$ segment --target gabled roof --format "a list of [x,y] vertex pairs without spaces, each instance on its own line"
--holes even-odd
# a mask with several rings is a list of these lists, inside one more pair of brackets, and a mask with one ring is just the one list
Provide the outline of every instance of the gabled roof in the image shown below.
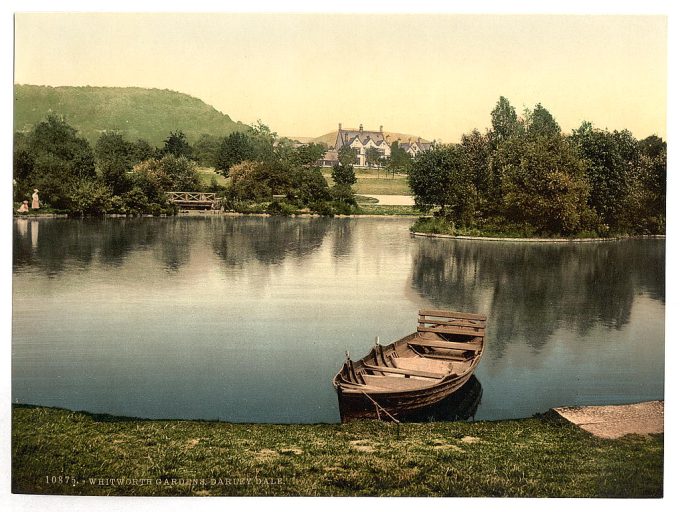
[[338,130],[336,140],[335,146],[337,150],[344,144],[350,144],[357,138],[364,146],[371,140],[376,144],[380,141],[385,141],[385,136],[383,132],[376,131],[344,130]]

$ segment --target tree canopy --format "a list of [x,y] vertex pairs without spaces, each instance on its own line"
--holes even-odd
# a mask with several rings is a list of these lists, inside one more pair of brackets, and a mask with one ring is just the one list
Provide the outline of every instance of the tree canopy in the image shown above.
[[491,113],[491,127],[485,135],[476,130],[462,136],[460,144],[439,146],[416,157],[409,173],[409,181],[419,208],[462,226],[536,234],[574,235],[580,233],[607,235],[618,233],[659,233],[665,230],[665,204],[666,156],[665,142],[656,135],[637,141],[628,130],[617,131],[599,130],[586,121],[570,135],[564,135],[552,114],[540,103],[526,112],[521,120],[507,98],[501,97]]

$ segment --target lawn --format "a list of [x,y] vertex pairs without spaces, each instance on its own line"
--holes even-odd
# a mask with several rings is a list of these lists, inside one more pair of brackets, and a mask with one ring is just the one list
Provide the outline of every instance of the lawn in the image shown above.
[[[386,175],[385,170],[369,169],[359,169],[355,168],[355,174],[358,180],[352,188],[356,194],[396,195],[412,195],[406,176],[398,174],[393,177],[391,174]],[[333,183],[330,169],[323,169],[322,173],[331,187]]]
[[[383,170],[369,169],[355,169],[355,173],[357,177],[357,182],[353,187],[354,193],[359,194],[396,195],[412,195],[405,175],[387,176]],[[214,168],[206,167],[198,167],[198,171],[202,186],[209,187],[214,176],[218,184],[222,186],[227,184],[228,180],[214,170]],[[333,183],[330,169],[323,169],[322,173],[331,187]]]
[[601,440],[564,421],[547,416],[518,420],[410,424],[394,425],[372,421],[347,424],[285,425],[236,424],[201,421],[144,420],[96,415],[44,407],[14,406],[12,410],[12,491],[18,493],[93,495],[182,495],[339,496],[344,495],[415,496],[620,497],[661,497],[663,490],[663,435],[626,437],[618,440]]

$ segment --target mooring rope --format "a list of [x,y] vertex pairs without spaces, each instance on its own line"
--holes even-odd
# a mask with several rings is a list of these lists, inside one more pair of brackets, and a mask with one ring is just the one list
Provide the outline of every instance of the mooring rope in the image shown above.
[[398,425],[400,424],[400,421],[397,419],[384,408],[375,400],[369,395],[364,391],[361,392],[375,405],[378,418],[379,420],[380,418],[379,410],[381,410],[393,421]]

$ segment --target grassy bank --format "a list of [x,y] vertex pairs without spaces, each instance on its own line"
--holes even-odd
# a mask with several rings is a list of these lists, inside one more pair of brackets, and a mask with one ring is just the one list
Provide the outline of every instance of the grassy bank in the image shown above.
[[497,422],[402,424],[397,435],[396,426],[373,422],[362,422],[345,425],[260,425],[213,422],[140,420],[92,415],[51,408],[14,406],[12,421],[12,490],[19,493],[94,495],[296,495],[461,496],[610,497],[658,497],[662,494],[663,436],[639,437],[631,436],[618,440],[600,440],[568,423],[547,417]]
[[580,239],[592,239],[601,237],[597,233],[590,231],[585,232],[580,232],[568,237],[546,233],[537,232],[535,229],[528,225],[515,225],[506,223],[498,218],[496,222],[490,221],[486,225],[475,227],[458,226],[442,218],[434,217],[423,217],[418,219],[414,225],[410,228],[411,232],[419,233],[445,235],[454,236],[492,238],[525,238],[548,239],[552,238],[557,239],[569,238]]

